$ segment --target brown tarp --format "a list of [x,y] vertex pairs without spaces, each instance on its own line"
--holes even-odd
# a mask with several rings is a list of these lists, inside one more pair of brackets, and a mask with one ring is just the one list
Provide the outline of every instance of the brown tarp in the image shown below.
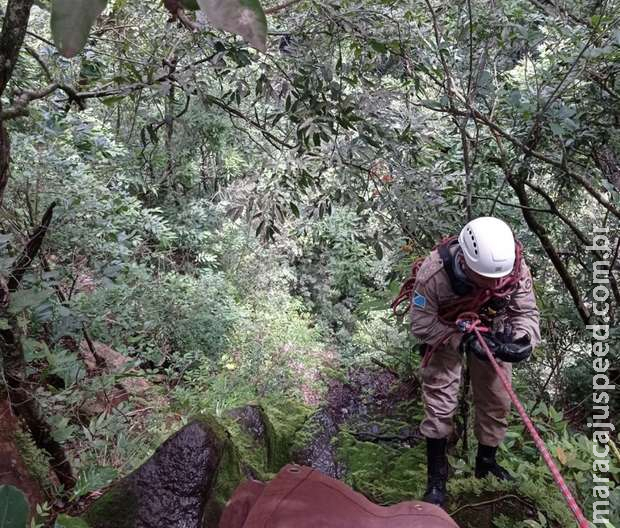
[[458,528],[454,521],[440,508],[423,502],[410,501],[387,507],[378,506],[344,484],[308,467],[287,464],[278,474],[275,479],[267,483],[248,481],[240,485],[229,502],[220,520],[219,528]]

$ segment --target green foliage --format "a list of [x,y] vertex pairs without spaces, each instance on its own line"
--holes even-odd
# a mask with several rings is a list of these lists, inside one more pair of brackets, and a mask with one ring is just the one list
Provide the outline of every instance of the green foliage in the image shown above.
[[[569,526],[573,523],[572,514],[567,510],[563,498],[558,490],[551,487],[541,486],[540,482],[524,479],[517,484],[500,482],[493,478],[481,480],[468,478],[450,480],[448,490],[452,498],[449,511],[455,511],[462,506],[489,501],[495,501],[496,507],[493,514],[503,514],[504,518],[509,517],[514,524],[515,520],[523,522],[530,516],[528,509],[533,507],[535,511],[534,517],[539,519],[546,526],[560,527]],[[480,512],[469,518],[457,518],[464,528],[474,527],[476,522],[480,522]],[[515,495],[520,499],[515,503],[511,502]],[[524,527],[530,525],[522,523]],[[478,520],[474,520],[477,514]]]
[[71,517],[64,514],[60,514],[57,518],[55,522],[54,528],[89,528],[89,525],[83,520],[79,518]]
[[277,297],[273,296],[268,300],[255,301],[252,307],[238,307],[240,317],[233,332],[229,335],[227,347],[220,350],[220,354],[216,358],[203,357],[187,375],[188,388],[178,388],[176,398],[193,408],[206,409],[218,412],[262,397],[279,395],[302,399],[306,394],[322,390],[317,376],[322,357],[320,334],[315,330],[308,328],[309,320],[300,310],[300,303],[281,293]]
[[[148,272],[145,268],[131,267],[115,284],[92,295],[83,296],[80,302],[80,311],[91,320],[94,336],[131,356],[135,356],[150,366],[160,366],[165,363],[179,369],[192,365],[202,359],[213,360],[229,348],[229,334],[237,319],[233,306],[232,292],[219,273],[206,270],[198,277],[184,276],[172,273],[164,275],[156,281],[150,281]],[[108,322],[110,317],[114,318],[113,323]]]
[[50,478],[50,470],[51,472],[50,462],[47,455],[40,449],[36,445],[30,434],[17,429],[14,433],[14,438],[15,444],[25,465],[33,479],[38,483],[49,493],[53,493],[54,490]]
[[85,470],[80,472],[75,487],[72,492],[74,498],[79,498],[93,491],[98,490],[107,486],[118,476],[118,472],[114,468],[104,467],[87,466]]
[[[11,176],[4,195],[0,220],[0,271],[5,278],[51,200],[59,204],[42,248],[0,321],[0,329],[17,332],[26,363],[26,376],[57,440],[67,449],[78,476],[74,499],[135,468],[186,415],[210,410],[224,420],[229,408],[260,400],[272,422],[277,445],[250,457],[252,445],[231,425],[243,457],[267,475],[285,460],[290,439],[324,396],[326,383],[341,366],[361,367],[377,359],[411,380],[420,362],[406,324],[392,318],[387,308],[414,257],[422,256],[444,235],[456,233],[468,215],[496,214],[507,220],[525,245],[543,318],[544,341],[528,364],[515,369],[515,385],[526,402],[542,402],[531,413],[581,502],[591,510],[591,442],[582,433],[591,395],[591,356],[578,307],[591,308],[593,252],[586,249],[596,225],[618,232],[617,123],[618,32],[613,3],[547,5],[517,0],[492,5],[449,3],[432,12],[424,2],[302,2],[279,10],[268,38],[265,11],[256,0],[181,2],[187,10],[206,10],[207,26],[195,33],[165,22],[162,6],[133,0],[105,1],[53,0],[51,16],[43,9],[33,8],[23,49],[3,101],[3,112],[27,101],[20,118],[3,120],[11,141]],[[336,450],[354,469],[348,481],[381,503],[419,496],[423,480],[423,450],[357,441],[351,431],[340,434]],[[498,526],[546,526],[565,522],[557,495],[541,496],[553,483],[514,415],[502,455],[511,471],[529,484],[526,494],[536,507],[535,517],[503,511],[494,522]],[[83,360],[84,331],[132,360],[119,372],[87,372]],[[473,452],[451,461],[459,478],[452,487],[459,501],[483,496],[495,484],[470,481]],[[104,400],[131,376],[150,380],[149,393],[89,414],[88,403]],[[237,34],[269,55],[251,52],[236,38],[224,38],[217,28]],[[66,57],[77,53],[89,41],[79,60],[65,61],[48,45],[51,38]],[[609,471],[617,511],[619,474],[615,462]],[[53,82],[60,88],[29,102],[29,95]],[[617,302],[610,304],[610,325],[617,326]],[[411,423],[420,421],[420,407],[411,406]]]
[[4,528],[25,528],[29,514],[29,506],[25,496],[19,489],[9,485],[0,485],[0,525]]
[[425,461],[424,446],[420,444],[411,448],[398,448],[370,442],[358,441],[350,434],[343,432],[338,435],[336,446],[339,460],[349,469],[345,477],[347,483],[376,503],[386,505],[396,503],[423,495],[426,484],[424,477],[426,465]]

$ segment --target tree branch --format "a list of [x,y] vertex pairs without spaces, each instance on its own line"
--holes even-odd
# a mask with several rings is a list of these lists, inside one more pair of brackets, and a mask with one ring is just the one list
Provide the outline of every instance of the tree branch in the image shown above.
[[[66,491],[71,490],[75,483],[72,469],[62,445],[53,438],[51,428],[43,416],[32,389],[29,385],[26,370],[26,362],[19,332],[19,327],[12,318],[11,328],[0,330],[0,351],[2,358],[2,368],[10,403],[14,413],[21,418],[30,431],[37,446],[50,454],[53,470]],[[14,293],[19,287],[25,273],[32,262],[37,256],[52,219],[53,210],[56,204],[52,203],[46,211],[39,226],[35,231],[14,264],[7,285],[8,292]]]
[[44,238],[50,225],[56,202],[52,202],[47,209],[41,221],[41,223],[34,232],[22,252],[13,265],[8,282],[8,288],[9,292],[15,292],[19,287],[26,271],[39,251]]
[[58,83],[52,83],[45,87],[38,90],[27,90],[20,93],[16,98],[13,104],[0,112],[0,120],[8,120],[28,115],[28,108],[29,103],[35,100],[45,98],[59,88]]
[[533,211],[529,210],[530,205],[524,182],[525,177],[521,175],[516,176],[504,166],[506,170],[506,178],[509,184],[514,189],[519,201],[523,207],[522,212],[523,216],[528,226],[537,237],[561,278],[570,294],[581,318],[585,325],[589,324],[591,315],[588,309],[583,302],[576,283],[559,254],[549,236],[546,227],[538,221]]
[[[564,173],[579,183],[591,196],[611,213],[615,216],[620,219],[620,209],[614,205],[608,200],[582,175],[572,171],[567,167],[564,161],[552,158],[545,154],[534,150],[506,131],[486,116],[474,108],[470,108],[474,118],[476,119],[520,149],[526,154],[559,169]],[[456,110],[457,114],[465,116],[468,112]],[[447,108],[443,110],[450,113],[455,111]]]
[[267,9],[264,9],[264,13],[267,15],[271,15],[283,10],[296,4],[300,2],[302,0],[291,0],[289,1],[284,3]]

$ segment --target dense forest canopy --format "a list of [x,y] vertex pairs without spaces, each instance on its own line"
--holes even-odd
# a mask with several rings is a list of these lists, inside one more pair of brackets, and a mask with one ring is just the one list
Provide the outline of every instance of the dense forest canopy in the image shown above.
[[[60,512],[80,513],[94,493],[139,466],[163,440],[196,413],[212,413],[226,422],[230,410],[259,401],[279,432],[279,419],[294,431],[328,401],[335,385],[358,386],[373,401],[373,380],[387,374],[410,391],[403,403],[410,426],[420,420],[419,355],[405,320],[392,316],[389,306],[412,262],[473,218],[492,214],[506,220],[523,244],[541,313],[542,343],[531,360],[515,369],[514,384],[588,515],[592,516],[592,430],[593,332],[607,330],[609,380],[619,382],[620,260],[620,6],[617,1],[467,0],[445,3],[428,0],[257,1],[139,2],[132,0],[0,0],[0,299],[1,399],[19,420],[22,455],[27,450],[42,491],[34,495],[42,525]],[[416,446],[362,442],[348,422],[331,442],[347,470],[338,475],[374,500],[386,504],[419,496],[424,485]],[[521,490],[530,508],[514,516],[507,508],[487,526],[569,526],[561,500],[516,417],[503,452],[527,486]],[[482,490],[466,478],[470,462],[467,405],[462,406],[459,446],[454,448],[454,513],[479,500]],[[609,527],[620,525],[618,432],[611,435],[616,458],[606,472],[612,485]],[[618,394],[610,393],[611,423],[618,427]],[[363,461],[376,460],[377,466],[356,468]]]

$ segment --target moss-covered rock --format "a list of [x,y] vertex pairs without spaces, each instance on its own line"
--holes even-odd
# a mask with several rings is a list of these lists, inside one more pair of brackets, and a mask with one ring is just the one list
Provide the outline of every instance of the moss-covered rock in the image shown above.
[[284,466],[292,461],[291,451],[296,434],[306,421],[310,413],[310,408],[295,402],[263,402],[250,404],[228,411],[220,421],[230,434],[233,442],[239,453],[242,467],[245,474],[259,480],[268,480]]
[[350,432],[341,431],[337,436],[335,442],[338,459],[343,463],[346,468],[344,479],[348,484],[374,502],[383,505],[390,505],[406,500],[417,499],[423,495],[426,482],[425,455],[423,447],[419,445],[412,447],[397,447],[381,442],[359,441]]
[[82,519],[92,528],[134,528],[137,524],[139,500],[136,494],[140,492],[129,479],[124,479],[115,485],[93,504],[85,514]]
[[276,402],[268,401],[261,402],[262,406],[267,417],[271,428],[273,437],[269,445],[269,470],[274,473],[278,472],[282,467],[291,462],[291,451],[296,435],[311,414],[313,409],[294,400],[288,401],[280,401]]
[[221,453],[221,457],[218,465],[212,490],[209,494],[205,506],[203,517],[203,524],[204,528],[214,528],[217,524],[226,504],[239,484],[244,478],[242,467],[243,462],[237,447],[231,439],[230,433],[218,424],[218,434],[219,438],[226,438]]
[[251,404],[228,411],[221,421],[231,435],[233,443],[239,451],[244,471],[247,475],[260,480],[267,480],[275,470],[274,458],[275,430],[263,408],[257,404]]
[[212,416],[198,416],[164,442],[147,462],[131,474],[118,482],[89,508],[82,518],[92,528],[198,528],[202,526],[203,516],[208,517],[213,527],[226,501],[242,478],[238,453],[227,432]]
[[328,408],[323,408],[314,413],[304,424],[297,433],[292,448],[292,458],[295,463],[312,467],[334,478],[342,477],[343,465],[337,458],[333,441],[339,430],[338,424],[335,418]]

